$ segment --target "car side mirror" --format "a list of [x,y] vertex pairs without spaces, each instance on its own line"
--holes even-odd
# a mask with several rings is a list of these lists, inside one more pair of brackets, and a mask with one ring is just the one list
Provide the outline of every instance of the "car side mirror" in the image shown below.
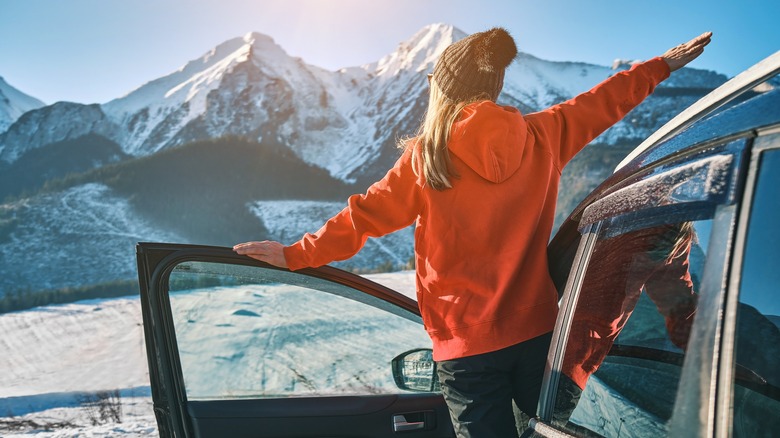
[[440,385],[436,370],[436,364],[433,359],[433,353],[431,349],[423,348],[410,350],[395,357],[392,361],[392,372],[395,383],[399,389],[418,392],[440,392]]

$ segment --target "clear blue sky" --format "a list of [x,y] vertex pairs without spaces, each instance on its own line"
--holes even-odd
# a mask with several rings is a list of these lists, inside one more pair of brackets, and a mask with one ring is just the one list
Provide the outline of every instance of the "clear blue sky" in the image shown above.
[[706,53],[691,66],[713,70],[731,76],[780,49],[780,0],[641,1],[621,0],[484,0],[62,0],[0,0],[0,75],[13,86],[48,103],[63,100],[85,103],[102,103],[125,94],[151,80],[175,71],[189,60],[195,59],[225,40],[256,31],[272,36],[289,54],[303,58],[308,63],[331,69],[359,65],[380,59],[426,24],[441,22],[451,24],[469,33],[504,25],[514,35],[521,50],[545,59],[579,61],[609,66],[615,58],[645,59],[662,53],[666,49],[711,29],[715,36]]

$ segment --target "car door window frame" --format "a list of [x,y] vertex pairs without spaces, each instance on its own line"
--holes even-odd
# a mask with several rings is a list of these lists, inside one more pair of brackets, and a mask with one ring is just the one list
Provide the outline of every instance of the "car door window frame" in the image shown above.
[[580,240],[571,270],[571,273],[567,280],[563,295],[559,302],[559,319],[553,331],[551,344],[548,356],[548,366],[545,370],[537,413],[541,419],[550,419],[553,413],[555,395],[558,389],[558,382],[560,377],[563,359],[563,355],[556,353],[565,351],[572,319],[590,257],[597,240],[599,224],[591,224],[586,227]]
[[[156,351],[156,355],[147,354],[149,365],[154,410],[161,436],[178,436],[179,430],[187,436],[193,436],[193,420],[189,408],[195,408],[206,403],[221,403],[188,401],[185,388],[171,308],[168,279],[174,268],[184,262],[205,262],[258,267],[272,270],[287,271],[237,254],[228,248],[185,245],[162,244],[160,250],[168,252],[157,259],[148,260],[142,256],[138,257],[138,276],[149,280],[141,282],[141,300],[149,305],[143,307],[145,324],[159,324],[159,327],[150,327],[145,333],[147,348]],[[377,298],[419,317],[419,311],[416,301],[370,280],[332,267],[325,266],[318,268],[307,268],[294,272],[300,275],[309,276],[340,284]],[[153,253],[157,243],[138,243],[137,252]],[[311,397],[312,400],[325,400],[329,398],[354,399],[359,405],[365,405],[365,401],[357,402],[358,396]],[[229,401],[232,405],[242,401]],[[299,401],[310,397],[300,397]],[[169,409],[174,405],[179,409]],[[277,401],[286,399],[269,399]]]

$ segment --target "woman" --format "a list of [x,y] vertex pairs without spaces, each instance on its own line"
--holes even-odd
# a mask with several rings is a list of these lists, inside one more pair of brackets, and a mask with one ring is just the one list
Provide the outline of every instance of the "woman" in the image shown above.
[[634,66],[631,70],[618,73],[586,93],[541,112],[523,115],[515,108],[496,104],[506,69],[517,55],[516,43],[504,29],[496,28],[472,35],[447,47],[436,63],[430,79],[429,107],[417,136],[405,142],[403,154],[382,180],[372,185],[364,195],[351,195],[346,208],[327,222],[320,230],[289,246],[270,241],[236,244],[234,251],[274,265],[294,270],[346,259],[358,252],[368,237],[380,236],[415,223],[415,254],[418,304],[431,340],[442,388],[458,437],[517,436],[511,401],[530,416],[535,413],[546,353],[557,312],[557,293],[548,272],[546,248],[551,233],[561,169],[579,150],[641,102],[670,73],[696,58],[710,40],[710,32],[668,51],[664,55]]

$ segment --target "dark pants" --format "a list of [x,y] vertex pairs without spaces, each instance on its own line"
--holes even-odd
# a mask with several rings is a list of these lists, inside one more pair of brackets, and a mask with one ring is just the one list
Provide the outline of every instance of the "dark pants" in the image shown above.
[[533,339],[497,351],[456,359],[437,362],[438,375],[442,386],[442,390],[457,436],[462,438],[517,437],[518,433],[512,404],[513,400],[518,408],[529,416],[535,416],[546,358],[551,338],[551,332]]

